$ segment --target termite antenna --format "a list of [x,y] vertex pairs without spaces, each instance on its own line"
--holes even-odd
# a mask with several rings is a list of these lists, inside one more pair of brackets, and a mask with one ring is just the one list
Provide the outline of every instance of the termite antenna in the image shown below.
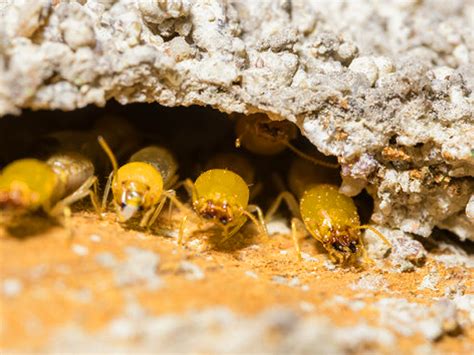
[[392,246],[389,240],[379,231],[375,228],[369,225],[361,225],[356,228],[362,230],[367,229],[371,231],[381,239],[387,246],[391,248]]
[[118,168],[118,164],[116,159],[110,147],[102,136],[98,136],[97,140],[100,145],[109,158],[113,167],[113,175],[116,176],[117,176]]
[[339,164],[331,163],[320,160],[313,157],[303,152],[294,146],[289,142],[285,140],[284,144],[292,151],[297,155],[300,157],[309,161],[316,165],[318,165],[329,168],[333,169],[337,169],[340,167]]

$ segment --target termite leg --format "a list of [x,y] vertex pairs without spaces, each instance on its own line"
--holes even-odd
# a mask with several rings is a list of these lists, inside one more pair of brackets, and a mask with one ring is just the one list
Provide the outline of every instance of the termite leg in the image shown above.
[[[248,219],[244,216],[242,216],[241,220],[237,222],[235,226],[229,231],[228,228],[225,228],[224,231],[224,235],[223,239],[220,240],[219,244],[223,244],[224,243],[236,234],[242,227],[246,222],[247,220]],[[258,226],[258,222],[255,219],[255,217],[249,213],[246,216],[250,215],[257,223]]]
[[108,177],[104,192],[104,194],[102,200],[102,205],[101,207],[102,211],[105,211],[106,209],[108,197],[110,192],[113,178],[113,172],[111,172]]
[[247,210],[242,209],[242,213],[247,217],[256,225],[260,232],[262,234],[266,237],[268,237],[265,223],[263,219],[263,214],[260,209],[261,208],[259,208],[255,206],[256,209],[258,214],[262,215],[259,215],[260,223],[254,215]]
[[154,224],[162,209],[167,199],[171,200],[170,201],[170,215],[171,213],[171,203],[175,204],[176,207],[182,212],[186,210],[185,206],[175,197],[175,193],[176,194],[174,190],[167,190],[169,191],[164,191],[162,194],[162,200],[158,206],[155,210],[148,224],[148,226],[150,226]]
[[289,209],[293,216],[298,216],[300,215],[299,211],[299,207],[298,203],[293,194],[292,194],[288,191],[282,191],[277,197],[271,205],[264,219],[268,222],[278,209],[283,201],[285,201]]
[[292,237],[294,245],[294,247],[297,253],[298,260],[301,261],[302,261],[301,250],[300,243],[298,237],[298,233],[297,224],[302,222],[297,218],[292,218],[291,225]]
[[257,212],[258,219],[260,223],[260,225],[264,232],[265,236],[268,236],[268,232],[267,230],[265,221],[263,213],[261,209],[256,205],[255,205],[252,204],[247,206],[247,211],[251,213],[256,212]]
[[166,198],[162,198],[160,202],[156,205],[151,207],[145,214],[142,218],[140,222],[140,227],[146,227],[148,228],[152,226],[162,209],[166,201]]
[[186,211],[186,208],[183,203],[182,203],[176,198],[176,194],[175,190],[168,190],[163,192],[163,195],[167,198],[182,212]]
[[64,220],[64,227],[66,230],[70,239],[73,237],[73,231],[72,227],[71,218],[72,213],[70,207],[68,206],[64,206],[62,212]]
[[191,197],[196,193],[195,189],[196,190],[193,182],[191,179],[187,179],[185,180],[180,182],[176,184],[174,190],[176,190],[182,186],[185,188],[189,196]]
[[182,220],[180,225],[178,237],[178,245],[182,245],[183,239],[184,237],[185,225],[187,221],[187,215],[185,215]]
[[[51,215],[56,215],[66,207],[82,199],[87,196],[89,196],[96,212],[101,216],[101,210],[98,203],[96,194],[94,192],[91,188],[97,183],[97,179],[95,176],[91,176],[75,191],[60,201],[54,206],[50,212]],[[94,186],[94,191],[96,188]]]
[[374,262],[368,255],[367,249],[366,249],[365,245],[361,244],[360,249],[361,247],[362,253],[362,257],[365,264],[370,265],[374,264]]

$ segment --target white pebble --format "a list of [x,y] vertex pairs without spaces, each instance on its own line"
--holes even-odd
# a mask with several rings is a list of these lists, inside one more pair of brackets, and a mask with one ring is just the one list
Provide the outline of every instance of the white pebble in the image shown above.
[[358,57],[352,61],[349,67],[350,70],[357,73],[362,74],[366,76],[371,86],[373,86],[378,77],[378,68],[372,57]]
[[23,285],[20,280],[12,278],[8,278],[3,281],[2,290],[3,290],[3,294],[7,296],[8,297],[13,297],[17,295],[22,291],[23,287]]
[[71,248],[74,253],[80,256],[84,256],[88,255],[89,251],[88,248],[82,245],[78,244],[73,244]]
[[301,288],[302,291],[306,292],[310,290],[310,287],[307,285],[302,285]]
[[254,279],[258,279],[258,276],[255,272],[251,271],[245,271],[245,275]]
[[324,263],[324,267],[325,266],[327,270],[332,271],[336,269],[336,267],[333,263],[328,260],[327,259]]
[[104,267],[110,268],[115,267],[118,263],[115,257],[112,253],[108,252],[103,252],[96,255],[95,256],[95,261],[100,265]]
[[300,282],[299,278],[297,277],[293,277],[290,281],[289,279],[288,286],[293,287],[299,286]]
[[274,275],[276,276],[272,276],[271,281],[272,279],[272,282],[283,285],[287,285],[288,284],[288,280],[284,277],[279,275]]
[[185,273],[185,278],[188,280],[192,280],[192,281],[205,279],[204,278],[204,273],[200,267],[195,264],[192,263],[187,261],[182,261],[180,265],[180,270]]
[[309,262],[318,262],[318,259],[314,257],[311,256],[307,253],[302,252],[301,255],[302,259]]
[[94,242],[99,243],[101,240],[102,239],[100,235],[94,234],[93,233],[90,237],[90,240]]

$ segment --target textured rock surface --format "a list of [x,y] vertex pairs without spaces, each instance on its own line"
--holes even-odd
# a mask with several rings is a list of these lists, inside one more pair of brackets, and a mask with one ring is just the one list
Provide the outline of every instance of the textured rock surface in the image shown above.
[[71,110],[90,104],[102,105],[112,97],[124,104],[132,102],[156,102],[168,106],[191,105],[210,105],[224,112],[265,112],[275,119],[285,118],[298,124],[304,134],[325,154],[337,156],[342,166],[345,191],[356,193],[366,186],[375,201],[374,223],[427,237],[434,226],[442,226],[456,233],[463,239],[473,239],[472,207],[465,208],[474,191],[474,4],[473,0],[437,1],[394,0],[389,2],[331,1],[284,1],[100,0],[63,1],[53,0],[7,0],[0,2],[0,115],[19,113],[22,108]]

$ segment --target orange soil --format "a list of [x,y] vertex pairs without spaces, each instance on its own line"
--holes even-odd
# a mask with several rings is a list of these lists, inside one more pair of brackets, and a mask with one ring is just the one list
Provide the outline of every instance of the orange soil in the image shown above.
[[[178,247],[174,238],[157,236],[137,229],[125,228],[114,222],[112,214],[101,220],[91,213],[79,212],[71,220],[74,234],[71,238],[65,229],[38,217],[13,230],[0,229],[0,286],[7,277],[21,280],[24,289],[12,298],[0,293],[0,349],[35,350],[46,344],[57,329],[67,323],[74,322],[91,331],[98,330],[109,321],[122,313],[126,298],[131,292],[151,314],[176,313],[222,305],[242,314],[252,315],[274,305],[288,306],[302,313],[300,305],[303,300],[315,306],[313,311],[306,311],[308,315],[326,316],[336,325],[354,325],[362,321],[377,326],[378,311],[369,305],[385,297],[405,298],[412,302],[431,304],[434,298],[443,296],[446,287],[463,282],[469,291],[474,289],[474,280],[472,270],[453,268],[448,269],[429,258],[425,266],[411,273],[398,273],[372,269],[364,270],[344,269],[328,270],[323,264],[325,257],[310,239],[303,244],[303,250],[319,260],[315,262],[297,261],[289,238],[275,234],[268,242],[258,240],[244,241],[241,235],[220,249],[208,242],[202,242],[198,248],[192,241],[185,247]],[[118,288],[112,271],[98,264],[95,257],[98,253],[110,252],[118,259],[123,259],[125,246],[134,246],[156,252],[161,258],[157,273],[164,282],[163,287],[151,291],[141,284]],[[470,328],[457,337],[445,336],[433,345],[442,352],[462,352],[466,343],[474,346],[474,330]],[[383,276],[389,287],[379,290],[354,290],[349,286],[367,274]],[[188,281],[179,270],[179,263],[186,259],[202,269],[205,276],[202,280]],[[423,278],[435,266],[440,274],[439,291],[417,290]],[[353,300],[357,298],[367,303],[363,309],[355,311],[343,304],[336,307],[330,301],[337,295]],[[401,348],[408,352],[425,340],[421,336],[401,337],[397,340]],[[298,277],[300,285],[292,287],[271,281],[273,276]],[[76,296],[84,289],[91,291],[91,302]],[[72,250],[75,244],[88,248],[85,256]],[[100,241],[93,241],[91,235],[100,235]],[[42,325],[34,328],[31,319]],[[247,228],[244,232],[252,235],[252,228]]]

